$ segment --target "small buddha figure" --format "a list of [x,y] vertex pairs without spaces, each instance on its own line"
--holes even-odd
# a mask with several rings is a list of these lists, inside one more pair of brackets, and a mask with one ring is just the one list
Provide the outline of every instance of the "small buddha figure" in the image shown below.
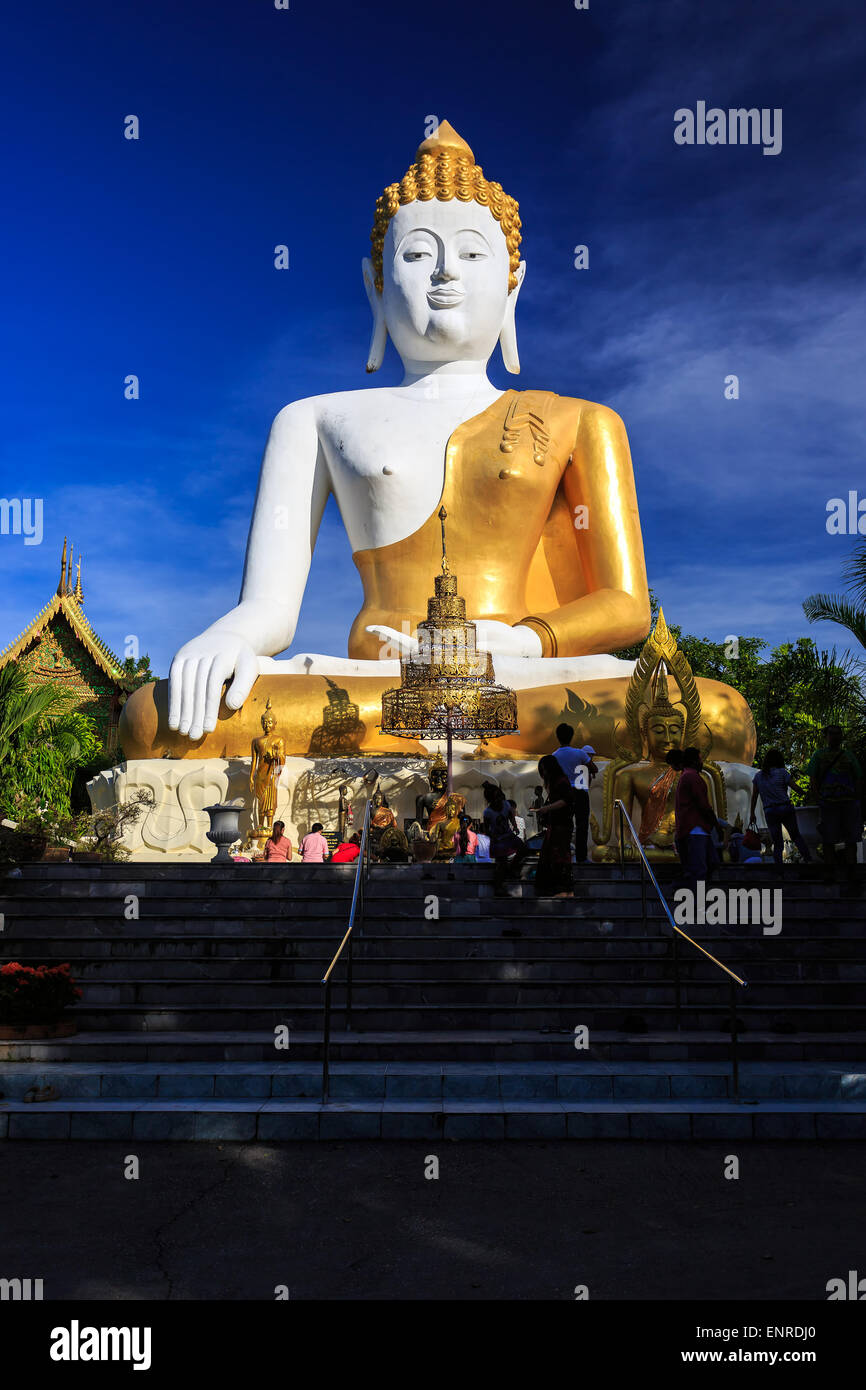
[[276,721],[269,699],[261,718],[262,734],[252,741],[251,752],[250,790],[255,798],[257,828],[266,838],[276,807],[278,782],[285,760],[285,749],[282,737],[274,735]]
[[459,804],[464,799],[453,793],[447,797],[443,816],[436,825],[434,834],[435,846],[434,859],[438,861],[449,861],[455,856],[455,835],[460,831],[460,816],[463,806]]
[[352,822],[353,811],[348,798],[349,787],[345,784],[340,784],[339,789],[338,812],[338,835],[340,843],[345,842],[347,829]]
[[[428,774],[429,791],[416,797],[416,820],[420,828],[432,836],[440,822],[445,818],[446,803],[448,798],[447,789],[447,766],[441,754],[437,752]],[[456,800],[458,812],[465,809],[465,798],[458,793],[452,793]]]
[[372,810],[370,824],[371,847],[374,854],[378,857],[382,838],[385,832],[396,826],[396,818],[380,788],[377,787],[372,797]]

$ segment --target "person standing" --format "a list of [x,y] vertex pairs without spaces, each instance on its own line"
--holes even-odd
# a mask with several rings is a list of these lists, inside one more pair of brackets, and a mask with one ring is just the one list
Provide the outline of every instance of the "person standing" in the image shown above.
[[511,871],[518,870],[528,852],[527,844],[517,835],[512,809],[500,787],[494,783],[484,782],[483,791],[487,804],[484,814],[484,824],[490,840],[490,848],[494,863],[494,893],[498,896],[507,895],[505,881]]
[[569,724],[562,723],[555,729],[559,745],[552,755],[557,761],[567,777],[572,788],[572,802],[575,833],[575,861],[586,864],[588,856],[588,834],[590,809],[589,786],[590,773],[596,769],[593,762],[594,750],[589,745],[577,750],[570,745],[575,731]]
[[843,731],[839,725],[831,725],[824,729],[824,746],[815,752],[807,767],[812,795],[818,800],[820,811],[820,830],[824,862],[829,870],[837,861],[837,846],[841,841],[849,876],[853,880],[856,870],[857,846],[862,837],[863,821],[862,791],[863,773],[857,758],[843,746]]
[[682,752],[682,767],[675,796],[676,844],[684,870],[683,881],[695,892],[698,880],[706,880],[718,861],[712,839],[712,831],[719,828],[719,823],[710,803],[706,783],[701,775],[702,761],[698,749],[691,747]]
[[470,817],[464,810],[459,815],[459,828],[455,833],[453,838],[455,857],[451,862],[470,863],[476,863],[477,835],[473,829]]
[[546,755],[539,761],[538,770],[543,779],[547,796],[545,804],[536,811],[544,828],[544,840],[540,853],[535,880],[535,896],[574,897],[571,840],[574,813],[571,784],[559,761],[552,755]]
[[324,863],[329,856],[329,848],[327,840],[322,832],[323,824],[318,822],[313,824],[311,830],[302,840],[299,847],[303,863]]
[[787,832],[806,863],[812,862],[812,855],[799,830],[796,811],[790,799],[789,789],[793,784],[794,779],[786,768],[783,755],[779,749],[770,749],[764,757],[760,771],[756,773],[753,782],[750,812],[750,825],[754,822],[757,799],[760,795],[768,827],[772,839],[774,860],[777,865],[783,864],[783,827]]
[[508,803],[512,810],[514,826],[519,837],[525,841],[526,837],[526,824],[525,819],[518,814],[517,805],[516,800],[510,799]]

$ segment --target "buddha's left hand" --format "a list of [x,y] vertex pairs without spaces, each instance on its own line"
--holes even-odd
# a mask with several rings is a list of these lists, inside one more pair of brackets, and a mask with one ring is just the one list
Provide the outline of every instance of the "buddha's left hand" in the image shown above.
[[[541,637],[531,628],[520,625],[515,626],[492,620],[475,620],[478,650],[515,657],[540,658],[542,654]],[[365,630],[378,636],[391,649],[387,654],[383,653],[381,659],[392,659],[396,656],[409,656],[417,653],[419,644],[415,637],[387,626],[370,625]]]

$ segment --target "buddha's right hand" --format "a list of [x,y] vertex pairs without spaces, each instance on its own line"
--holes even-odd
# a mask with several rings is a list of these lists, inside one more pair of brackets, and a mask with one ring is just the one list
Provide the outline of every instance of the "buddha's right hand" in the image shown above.
[[195,741],[216,728],[223,685],[233,677],[225,697],[228,708],[238,709],[248,696],[259,673],[258,658],[254,650],[244,638],[228,631],[210,630],[193,639],[180,648],[173,660],[169,675],[169,727]]

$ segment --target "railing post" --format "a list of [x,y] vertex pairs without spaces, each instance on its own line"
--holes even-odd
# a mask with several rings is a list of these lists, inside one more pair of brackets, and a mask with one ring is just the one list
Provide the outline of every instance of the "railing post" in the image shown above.
[[352,935],[350,935],[348,945],[347,978],[347,986],[346,1027],[347,1031],[351,1031],[352,1025],[352,996],[353,978],[352,974],[353,960],[353,946]]
[[625,878],[624,830],[624,825],[622,808],[617,804],[619,835],[619,848],[620,856],[621,878]]
[[641,860],[641,888],[642,910],[642,918],[645,930],[647,927],[647,879],[646,872],[643,860]]
[[731,1060],[732,1068],[733,1098],[738,1101],[739,1072],[737,1019],[736,1012],[736,994],[734,980],[729,981],[730,999]]
[[681,990],[679,944],[679,937],[675,931],[672,936],[673,946],[674,980],[675,998],[675,1009],[676,1027],[677,1031],[681,1031]]
[[330,991],[331,987],[329,978],[325,984],[324,1028],[323,1033],[323,1062],[322,1085],[322,1104],[327,1103],[329,1090],[329,1058],[330,1036],[331,1004]]

